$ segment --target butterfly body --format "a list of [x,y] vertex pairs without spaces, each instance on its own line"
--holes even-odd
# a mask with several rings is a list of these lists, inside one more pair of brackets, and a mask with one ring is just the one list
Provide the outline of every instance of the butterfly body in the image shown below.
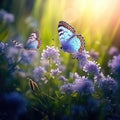
[[82,52],[82,50],[83,50],[85,46],[85,42],[83,37],[81,36],[83,35],[77,35],[75,32],[74,28],[72,27],[67,23],[63,21],[60,21],[58,27],[59,38],[62,46],[62,50],[69,53],[73,53]]

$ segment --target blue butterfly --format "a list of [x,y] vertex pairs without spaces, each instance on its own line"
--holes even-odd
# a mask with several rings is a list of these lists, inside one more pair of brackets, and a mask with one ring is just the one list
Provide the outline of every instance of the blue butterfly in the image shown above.
[[40,38],[39,40],[39,35],[38,31],[34,32],[33,32],[28,39],[27,43],[26,44],[26,48],[29,49],[38,49],[40,47],[41,43]]
[[[25,46],[25,49],[34,49],[34,50],[39,48],[41,44],[41,42],[39,38],[39,34],[37,30],[36,32],[31,33],[31,35],[29,37],[27,42]],[[12,44],[13,43],[15,47],[20,48],[24,48],[23,44],[20,43],[15,40],[12,40]]]
[[63,51],[70,53],[74,53],[81,52],[84,50],[85,44],[84,37],[83,39],[82,35],[77,35],[74,28],[64,21],[60,21],[58,25],[58,31],[59,37],[62,47],[61,47]]

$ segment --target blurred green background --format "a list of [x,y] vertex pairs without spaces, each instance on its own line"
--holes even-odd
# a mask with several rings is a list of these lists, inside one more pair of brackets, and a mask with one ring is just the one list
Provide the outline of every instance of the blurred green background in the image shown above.
[[[99,61],[101,64],[105,62],[106,56],[107,51],[110,46],[115,46],[120,47],[120,15],[119,13],[120,9],[119,4],[120,6],[120,1],[118,0],[19,0],[21,1],[13,0],[1,0],[0,7],[0,9],[3,9],[10,13],[14,14],[15,18],[15,21],[10,25],[6,27],[2,25],[1,24],[0,36],[0,40],[5,41],[11,39],[13,39],[16,35],[20,36],[21,40],[24,42],[26,41],[30,33],[36,29],[40,31],[40,39],[42,40],[42,44],[41,49],[44,49],[46,45],[54,45],[60,47],[60,43],[59,42],[57,29],[58,23],[61,19],[67,22],[76,29],[76,32],[83,35],[85,39],[86,43],[86,50],[91,51],[89,50],[93,49],[101,54],[100,55]],[[64,56],[69,59],[69,54],[65,53],[64,52]],[[66,60],[67,63],[67,59]]]

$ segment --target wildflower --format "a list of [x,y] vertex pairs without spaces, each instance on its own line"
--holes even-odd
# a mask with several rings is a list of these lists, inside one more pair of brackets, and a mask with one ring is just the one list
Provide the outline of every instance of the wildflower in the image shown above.
[[75,79],[79,79],[80,77],[78,73],[76,72],[74,73],[70,73],[70,78]]
[[[6,120],[7,119],[14,120],[18,120],[16,119],[20,118],[21,115],[26,112],[26,102],[22,95],[20,93],[16,92],[12,92],[10,93],[6,93],[1,95],[0,98],[0,112],[3,113],[2,115],[4,115],[4,113],[6,113]],[[3,117],[5,117],[5,116],[0,117],[2,118]]]
[[14,22],[14,15],[5,11],[6,10],[0,10],[0,18],[3,22],[10,23]]
[[91,57],[95,60],[97,60],[99,56],[99,53],[95,51],[93,49],[89,52],[90,56]]
[[119,75],[120,73],[120,53],[118,56],[114,56],[112,60],[109,61],[108,65],[111,69],[112,72]]
[[55,69],[51,69],[51,76],[53,76],[53,77],[58,75],[62,72],[59,70],[59,68]]
[[65,93],[70,94],[73,92],[73,84],[69,83],[67,84],[65,84],[60,87],[61,92]]
[[106,94],[110,93],[111,94],[115,92],[117,88],[117,83],[114,79],[109,76],[108,76],[104,78],[102,78],[99,82],[99,86],[104,92]]
[[6,58],[8,63],[8,67],[10,67],[10,65],[16,64],[18,62],[19,56],[19,50],[17,48],[13,47],[9,47],[7,50],[6,54]]
[[3,42],[0,42],[0,54],[2,52],[5,46]]
[[62,71],[63,71],[67,68],[65,66],[60,64],[59,66],[59,70]]
[[21,53],[20,58],[21,56],[20,62],[26,65],[29,64],[33,63],[36,59],[37,59],[38,55],[37,51],[33,50],[26,50],[24,49]]
[[34,79],[38,82],[39,81],[44,77],[44,73],[46,72],[44,67],[38,66],[40,67],[36,67],[33,71],[33,75]]
[[109,49],[108,53],[109,55],[114,56],[118,55],[119,53],[118,48],[113,46]]
[[87,51],[83,51],[82,53],[79,52],[75,54],[74,58],[78,59],[79,60],[79,64],[80,68],[83,68],[84,66],[88,61],[87,59],[89,58],[88,52]]
[[59,75],[59,80],[66,82],[67,81],[67,77],[66,79],[62,74],[60,77]]
[[95,90],[94,89],[94,85],[92,81],[87,78],[85,78],[84,76],[78,79],[75,79],[74,84],[73,82],[73,87],[74,91],[75,91],[81,94],[81,93],[84,94],[92,94]]
[[87,61],[89,62],[83,67],[83,70],[89,74],[98,75],[100,71],[100,67],[99,66],[96,62],[91,61]]
[[[57,49],[53,46],[49,47],[51,46],[47,46],[47,49],[45,50],[43,50],[41,60],[47,60],[45,59],[50,60],[51,60],[51,62],[56,64],[57,65],[61,64],[60,63],[59,59],[60,53],[59,55],[59,50]],[[50,62],[50,64],[51,64],[51,63]]]

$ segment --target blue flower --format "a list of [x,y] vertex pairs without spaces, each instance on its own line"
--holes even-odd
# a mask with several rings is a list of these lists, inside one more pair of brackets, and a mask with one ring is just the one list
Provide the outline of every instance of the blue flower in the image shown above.
[[38,66],[40,67],[36,67],[33,71],[33,76],[34,78],[37,82],[43,79],[41,78],[44,78],[44,75],[46,71],[44,67]]
[[118,85],[117,84],[117,83],[114,79],[109,76],[102,78],[99,80],[99,85],[98,83],[99,88],[103,90],[105,92],[103,93],[107,95],[115,93],[116,90]]
[[67,81],[67,77],[66,79],[62,74],[60,77],[59,75],[59,80],[66,82]]
[[95,51],[92,49],[89,53],[90,57],[94,59],[95,60],[97,60],[99,56],[99,53]]
[[[41,60],[48,60],[57,65],[57,67],[60,63],[59,59],[60,53],[59,55],[59,50],[57,49],[53,46],[47,46],[47,48],[45,51],[44,49],[41,56]],[[49,64],[51,64],[50,62]]]
[[81,94],[93,94],[91,93],[95,92],[94,85],[92,81],[87,78],[83,76],[83,77],[78,78],[80,79],[75,79],[74,83],[73,84],[73,90]]
[[19,53],[20,55],[19,49],[15,48],[16,47],[11,47],[9,46],[5,54],[6,54],[6,58],[8,65],[8,67],[13,66],[13,64],[16,64],[18,62],[19,58]]
[[10,23],[14,22],[14,15],[5,11],[6,10],[0,10],[0,18],[3,22]]
[[86,79],[83,75],[83,77],[76,78],[74,82],[72,83],[65,84],[62,86],[61,87],[61,91],[67,93],[71,93],[76,92],[80,94],[88,94],[86,95],[91,94],[94,92],[95,92],[94,85],[92,81],[87,78]]
[[114,56],[112,60],[109,61],[108,65],[111,69],[112,72],[119,75],[120,73],[120,53],[118,56]]
[[8,44],[6,42],[5,44],[2,42],[0,42],[0,53],[4,53],[6,51],[3,51],[7,48]]
[[15,120],[17,120],[20,116],[21,115],[26,112],[26,101],[20,93],[16,92],[12,92],[10,93],[6,93],[0,96],[0,112],[3,113],[1,117],[1,119],[5,117],[4,114],[5,112],[6,114],[6,119]]
[[113,46],[109,49],[108,53],[109,55],[114,56],[118,55],[119,53],[118,48]]
[[100,67],[99,66],[96,62],[91,61],[87,61],[89,62],[83,67],[83,70],[89,74],[98,75],[100,71]]
[[73,73],[70,72],[70,78],[75,79],[79,79],[80,77],[78,73],[77,72]]
[[59,75],[62,71],[59,70],[59,68],[55,69],[51,69],[51,76],[53,77]]
[[36,58],[37,60],[38,55],[37,51],[33,50],[26,50],[24,49],[21,53],[20,58],[20,62],[26,65],[29,64],[33,63],[34,61],[35,63]]
[[79,64],[80,68],[83,68],[84,66],[88,61],[87,59],[90,57],[87,51],[84,50],[82,53],[79,52],[75,54],[74,58],[78,59],[79,60]]
[[65,93],[70,94],[73,92],[73,84],[69,83],[67,84],[65,84],[60,87],[61,92]]
[[3,42],[0,42],[0,53],[2,53],[4,49],[5,46]]

